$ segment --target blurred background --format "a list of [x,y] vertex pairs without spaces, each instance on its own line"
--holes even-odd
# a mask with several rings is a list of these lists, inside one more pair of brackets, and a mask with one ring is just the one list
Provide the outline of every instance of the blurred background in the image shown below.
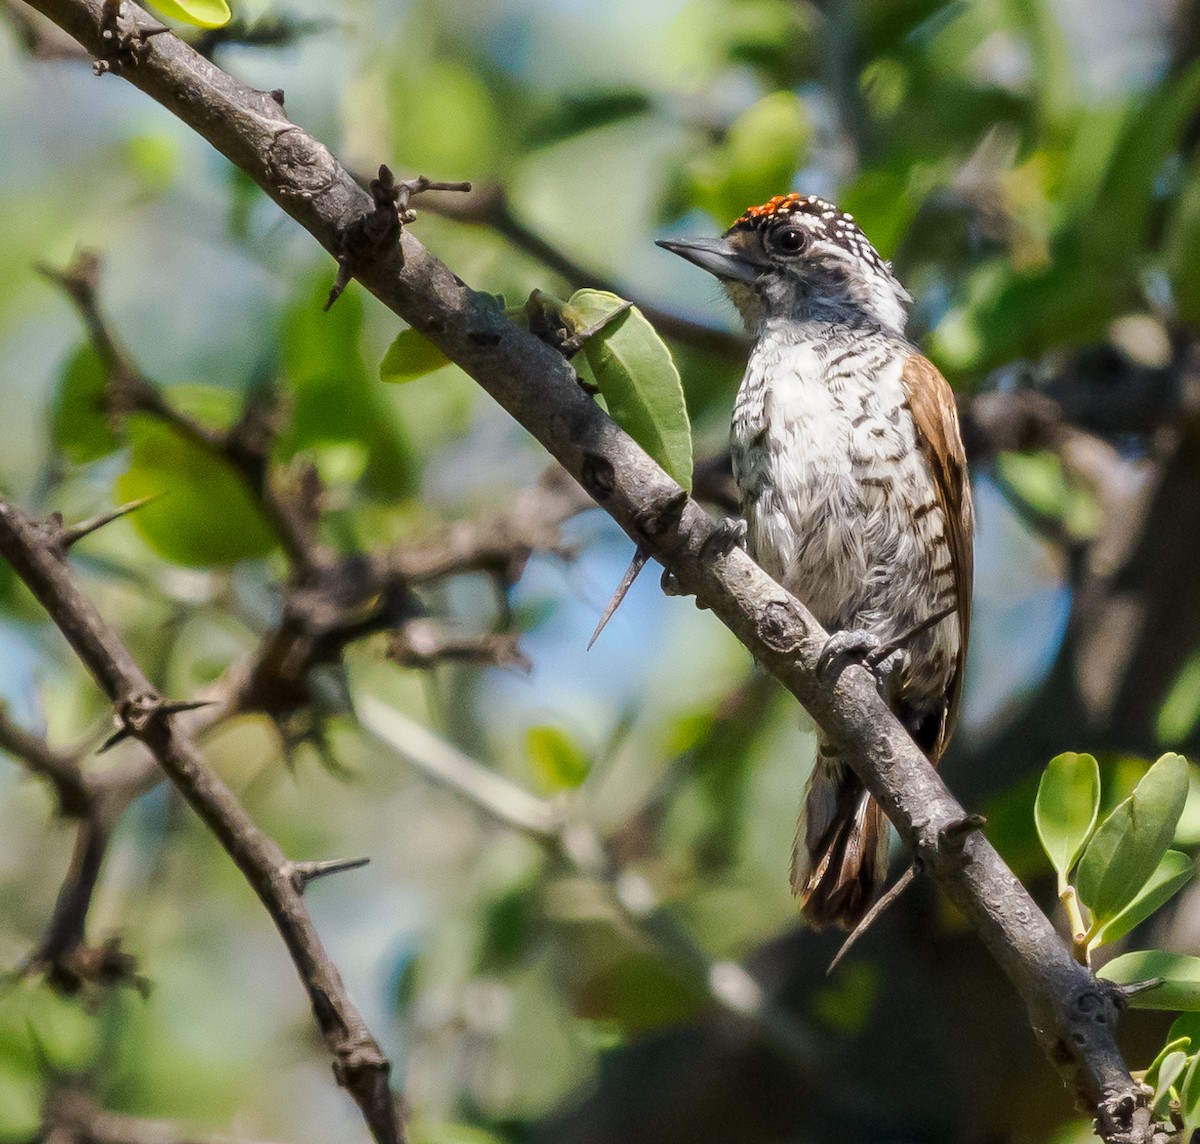
[[[531,292],[603,285],[641,303],[675,350],[715,511],[731,404],[746,346],[715,283],[652,243],[654,238],[717,233],[749,205],[792,189],[826,195],[852,213],[915,296],[910,331],[958,391],[978,505],[975,613],[965,713],[944,769],[951,786],[1049,911],[1055,885],[1032,828],[1039,769],[1060,750],[1094,750],[1114,802],[1166,747],[1195,755],[1200,731],[1200,13],[1195,0],[859,0],[350,0],[234,0],[235,25],[221,33],[183,33],[244,82],[285,92],[288,114],[366,178],[384,161],[401,173],[473,181],[471,196],[422,197],[414,233],[469,284],[519,305]],[[572,507],[527,558],[428,578],[416,589],[427,614],[394,637],[360,639],[313,673],[298,711],[239,714],[210,729],[204,749],[261,824],[295,859],[370,854],[369,867],[312,885],[308,904],[353,994],[395,1063],[416,1144],[866,1141],[1073,1141],[1090,1135],[1033,1039],[1016,996],[952,909],[920,880],[827,978],[840,935],[804,931],[787,888],[788,849],[814,743],[797,710],[714,619],[643,575],[593,651],[584,648],[632,547],[603,513]],[[95,345],[54,275],[89,250],[102,260],[95,296],[109,332],[173,408],[223,428],[264,388],[286,395],[272,464],[313,466],[322,483],[322,535],[342,552],[406,550],[517,505],[548,464],[537,445],[453,366],[402,386],[380,383],[377,365],[400,323],[355,285],[323,315],[334,263],[208,146],[118,77],[101,78],[19,0],[0,4],[0,485],[29,512],[81,520],[148,491],[169,495],[78,545],[72,563],[164,693],[185,698],[219,682],[277,626],[287,565],[253,500],[223,466],[113,402]],[[30,770],[23,729],[101,775],[137,765],[130,743],[96,758],[111,711],[6,566],[0,569],[0,738],[13,759],[0,761],[0,967],[0,1029],[0,1142],[42,1139],[63,1122],[66,1096],[133,1120],[170,1120],[167,1138],[361,1142],[366,1128],[333,1079],[291,965],[263,910],[218,846],[169,789],[149,782],[101,830],[104,858],[79,931],[53,942],[60,886],[78,886],[91,823]],[[1197,890],[1130,942],[1200,952]],[[1166,1021],[1131,1013],[1121,1031],[1131,1068],[1149,1064]],[[430,777],[457,751],[469,761],[456,790]],[[1189,805],[1177,843],[1200,845],[1200,804]],[[570,828],[548,832],[504,808],[531,807]]]

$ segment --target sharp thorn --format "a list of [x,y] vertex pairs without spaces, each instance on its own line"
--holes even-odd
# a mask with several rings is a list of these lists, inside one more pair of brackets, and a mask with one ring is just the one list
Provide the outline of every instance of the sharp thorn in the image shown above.
[[843,958],[885,910],[894,903],[922,869],[921,859],[916,859],[890,889],[886,891],[868,911],[842,944],[826,971],[826,976],[830,976]]
[[865,657],[864,663],[868,666],[875,667],[894,652],[903,649],[922,634],[956,613],[957,605],[951,605],[936,612],[900,636],[881,645]]
[[291,863],[291,876],[298,889],[302,892],[309,882],[329,875],[362,867],[368,864],[372,860],[367,855],[353,858]]
[[1121,985],[1112,984],[1112,989],[1126,1003],[1133,997],[1141,993],[1150,991],[1160,987],[1167,981],[1163,976]]
[[106,739],[96,751],[97,755],[103,754],[111,749],[130,736],[131,732],[128,726],[121,726]]
[[622,579],[605,609],[587,645],[587,650],[591,650],[602,632],[622,602],[638,576],[650,558],[648,553],[639,546],[636,550],[630,563]]
[[61,533],[62,548],[67,549],[86,536],[111,523],[137,510],[156,499],[163,494],[153,494],[128,503],[112,510],[66,528]]
[[200,700],[194,701],[165,702],[159,708],[160,713],[166,715],[173,715],[215,705],[216,700]]

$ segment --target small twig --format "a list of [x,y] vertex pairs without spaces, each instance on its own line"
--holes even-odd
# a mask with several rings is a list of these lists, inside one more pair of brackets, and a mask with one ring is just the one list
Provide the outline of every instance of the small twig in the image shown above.
[[522,832],[543,840],[556,838],[561,827],[561,813],[553,804],[530,793],[466,755],[419,724],[372,696],[359,693],[354,700],[355,712],[361,724],[367,731],[406,758],[431,778],[453,789],[494,818]]
[[328,19],[306,19],[285,12],[277,13],[267,12],[250,21],[236,15],[223,27],[204,30],[191,41],[194,48],[210,60],[218,50],[228,45],[266,49],[286,48],[295,44],[302,38],[332,30],[335,22]]
[[43,1102],[41,1140],[46,1144],[265,1144],[239,1132],[236,1136],[197,1134],[165,1121],[146,1119],[103,1109],[91,1093],[73,1088],[50,1087]]
[[388,641],[388,657],[402,667],[427,670],[448,662],[511,668],[527,674],[532,671],[533,663],[520,646],[518,634],[514,632],[498,632],[472,636],[461,636],[448,632],[440,625],[424,620],[414,620],[396,629]]
[[533,552],[544,552],[568,561],[576,555],[562,538],[562,525],[595,504],[557,464],[543,473],[536,485],[518,492],[507,509],[456,522],[430,537],[403,541],[373,560],[377,565],[376,576],[401,575],[414,585],[439,580],[451,575],[473,572],[495,574],[506,586],[516,582]]
[[79,764],[79,755],[73,752],[64,752],[51,747],[45,740],[22,729],[10,720],[4,705],[0,703],[0,749],[21,761],[30,772],[48,780],[55,790],[60,814],[67,817],[82,818],[90,812],[93,804],[93,796]]
[[1089,965],[1090,961],[1088,945],[1089,927],[1082,915],[1080,903],[1074,886],[1069,884],[1059,894],[1060,900],[1063,904],[1066,912],[1071,933],[1073,956],[1082,965]]

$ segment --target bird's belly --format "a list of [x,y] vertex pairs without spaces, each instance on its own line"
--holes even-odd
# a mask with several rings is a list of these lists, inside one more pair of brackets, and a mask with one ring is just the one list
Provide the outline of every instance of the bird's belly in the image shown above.
[[[920,623],[956,601],[944,517],[902,393],[877,377],[871,391],[849,399],[824,385],[800,387],[738,410],[732,438],[735,471],[741,491],[750,552],[768,573],[796,595],[828,630],[865,629],[885,641],[903,639]],[[910,693],[940,694],[953,671],[958,649],[958,626],[952,617],[907,643],[912,671],[905,688]]]

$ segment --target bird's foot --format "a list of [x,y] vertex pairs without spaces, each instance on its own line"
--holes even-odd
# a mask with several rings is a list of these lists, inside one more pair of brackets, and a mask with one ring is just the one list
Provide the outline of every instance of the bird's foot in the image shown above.
[[861,629],[848,629],[832,633],[818,656],[817,667],[819,675],[836,677],[846,667],[853,663],[866,667],[872,674],[881,695],[888,696],[891,682],[908,663],[907,652],[893,641],[885,642],[875,633]]
[[716,556],[727,556],[737,548],[744,548],[748,529],[747,521],[739,517],[725,516],[718,521],[705,543],[705,550]]

